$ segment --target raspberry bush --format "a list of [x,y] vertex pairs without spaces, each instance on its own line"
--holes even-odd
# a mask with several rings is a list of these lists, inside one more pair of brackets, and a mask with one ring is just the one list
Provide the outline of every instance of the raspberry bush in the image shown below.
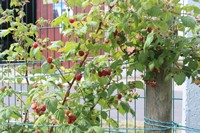
[[[86,132],[91,133],[96,132],[98,133],[105,132],[101,126],[101,119],[114,127],[118,126],[115,120],[108,117],[107,112],[110,110],[117,110],[123,115],[127,113],[134,115],[134,111],[129,105],[132,100],[139,97],[138,93],[133,91],[136,88],[144,88],[143,82],[153,88],[158,86],[155,81],[157,73],[164,72],[166,75],[165,80],[169,80],[173,79],[179,85],[183,83],[187,77],[192,77],[193,81],[198,85],[199,63],[200,56],[198,45],[200,41],[198,34],[199,30],[199,26],[197,20],[200,9],[192,5],[181,6],[178,0],[171,1],[143,0],[91,0],[81,1],[67,0],[65,5],[71,8],[75,6],[82,8],[90,7],[89,13],[79,13],[69,18],[66,12],[50,22],[41,18],[36,22],[39,26],[48,25],[52,27],[62,25],[62,35],[69,39],[65,43],[62,40],[52,41],[48,38],[39,38],[38,32],[39,28],[33,24],[27,24],[23,22],[24,13],[23,8],[27,1],[12,0],[11,4],[14,9],[0,10],[1,14],[0,23],[9,23],[10,27],[6,31],[1,32],[0,36],[5,36],[10,33],[16,42],[11,45],[10,49],[0,53],[2,57],[7,55],[7,61],[15,61],[24,60],[23,64],[18,66],[16,70],[19,74],[14,79],[4,76],[1,80],[5,82],[21,84],[25,80],[28,87],[28,91],[23,93],[17,91],[8,86],[2,86],[0,96],[1,102],[7,96],[11,96],[15,95],[23,104],[23,108],[16,106],[9,106],[2,102],[0,104],[4,106],[0,110],[0,122],[9,122],[14,119],[18,121],[22,119],[22,125],[4,126],[0,126],[0,131],[15,132],[33,132],[37,133],[48,132],[50,133],[55,132],[77,133]],[[128,63],[127,72],[127,76],[132,76],[133,71],[137,70],[141,72],[145,71],[141,81],[131,81],[127,84],[123,82],[116,82],[116,77],[122,77],[123,66]],[[44,50],[60,52],[60,57],[45,57],[42,53]],[[38,61],[42,61],[41,67],[36,67],[30,70],[28,63]],[[68,60],[75,62],[70,68],[63,65]],[[99,50],[103,50],[105,54],[99,56]],[[193,33],[193,37],[185,37],[189,33]],[[27,100],[20,99],[21,96],[27,96]],[[5,69],[4,73],[10,73],[9,69]],[[30,114],[35,116],[34,120],[30,118]],[[25,124],[32,124],[33,126],[25,126]],[[44,48],[47,43],[51,45]],[[108,9],[105,13],[104,6]],[[98,109],[99,105],[103,110]],[[180,57],[184,61],[179,61]],[[53,125],[49,127],[44,125]],[[17,13],[17,17],[13,16]],[[22,116],[21,112],[25,113]],[[57,0],[52,1],[57,2]]]

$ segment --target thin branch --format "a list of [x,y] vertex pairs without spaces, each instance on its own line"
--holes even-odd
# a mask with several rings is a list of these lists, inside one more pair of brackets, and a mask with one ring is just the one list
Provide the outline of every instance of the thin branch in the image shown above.
[[[74,77],[72,81],[69,85],[68,89],[67,90],[64,98],[62,104],[63,106],[65,104],[66,100],[70,93],[70,91],[76,79],[74,75]],[[80,64],[79,67],[80,69],[82,67],[87,58],[89,54],[89,52],[87,52]]]
[[79,88],[80,91],[83,97],[84,102],[86,102],[83,91]]
[[16,94],[15,94],[17,98],[21,101],[24,106],[25,104],[25,102]]
[[70,82],[68,81],[67,80],[62,73],[58,67],[57,65],[56,67],[57,69],[64,80],[70,85]]
[[[112,82],[112,78],[110,78],[108,83],[103,87],[102,86],[103,90],[106,90],[108,86],[109,85],[110,85],[111,80]],[[98,103],[101,98],[99,98],[95,104],[90,108],[90,111],[93,110]]]

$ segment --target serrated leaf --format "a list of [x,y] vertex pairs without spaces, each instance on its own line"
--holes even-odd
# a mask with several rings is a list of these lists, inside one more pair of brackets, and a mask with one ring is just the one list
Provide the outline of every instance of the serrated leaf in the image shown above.
[[44,115],[42,115],[35,121],[34,126],[35,127],[39,126],[38,125],[38,124],[42,124],[46,122],[47,118],[47,116],[43,114]]
[[24,78],[19,78],[19,77],[16,79],[18,84],[21,84],[23,79]]
[[0,30],[0,38],[4,37],[10,33],[10,31],[8,30]]
[[100,85],[104,85],[108,82],[108,78],[106,77],[102,77],[98,78],[98,80]]
[[134,84],[136,88],[140,89],[144,89],[144,85],[143,82],[139,81],[134,81]]
[[44,62],[41,67],[41,69],[43,73],[47,73],[49,70],[51,66],[50,65],[48,62]]
[[73,125],[70,125],[66,127],[65,133],[81,133],[81,131],[78,127]]
[[188,16],[182,16],[181,19],[183,23],[184,26],[189,27],[193,29],[195,28],[196,22],[192,17]]
[[55,41],[53,42],[52,43],[52,44],[48,46],[48,49],[53,50],[58,50],[56,49],[62,47],[64,43],[61,41]]
[[98,23],[94,21],[89,21],[88,23],[87,21],[87,25],[94,27],[97,27]]
[[130,109],[130,108],[129,104],[122,101],[121,100],[120,104],[125,112],[128,113]]
[[155,67],[155,63],[154,62],[150,62],[149,65],[149,69],[151,70]]
[[59,49],[58,52],[63,52],[68,53],[66,52],[73,51],[75,49],[76,49],[77,46],[79,46],[79,44],[75,42],[68,42],[70,41],[66,42],[65,46],[64,47]]
[[83,131],[85,131],[89,129],[87,128],[91,126],[91,124],[89,123],[90,122],[83,118],[80,119],[79,118],[77,122],[76,122],[79,126],[79,128]]
[[12,113],[12,117],[16,119],[22,118],[22,117],[21,113],[17,112],[18,111],[13,111]]
[[144,67],[143,65],[138,62],[135,64],[134,63],[134,68],[141,72],[143,72],[145,68]]
[[107,113],[105,111],[101,111],[101,117],[106,120],[107,118]]
[[7,108],[5,111],[5,115],[2,117],[5,119],[10,119],[11,115],[11,111],[10,108]]
[[65,111],[60,109],[56,111],[55,116],[56,119],[59,120],[60,124],[61,123],[66,119],[65,116]]
[[58,100],[56,98],[52,98],[46,101],[46,103],[47,109],[54,114],[56,112],[58,104]]
[[106,121],[108,123],[106,124],[111,124],[113,128],[114,127],[117,127],[118,125],[118,124],[114,119],[110,118]]
[[188,67],[193,70],[196,70],[198,68],[198,64],[197,61],[192,61],[194,60],[190,61]]
[[134,23],[137,28],[138,25],[138,17],[136,13],[133,14]]
[[33,55],[35,56],[40,50],[40,48],[38,46],[37,48],[33,48]]
[[182,71],[181,73],[175,74],[174,76],[174,80],[178,86],[179,85],[180,85],[184,83],[186,76]]
[[154,38],[154,33],[152,32],[149,34],[148,35],[144,45],[144,50],[149,47],[152,42]]
[[17,133],[20,131],[21,127],[22,126],[17,125],[13,125],[12,132]]
[[108,96],[111,96],[116,89],[117,89],[115,85],[111,85],[110,87],[109,85],[108,92]]
[[82,2],[82,8],[86,8],[90,3],[89,4],[89,0],[85,0],[87,1]]
[[60,59],[54,59],[52,63],[56,65],[57,66],[61,66],[62,65]]
[[147,9],[147,13],[151,16],[156,16],[154,17],[159,16],[162,14],[162,9],[161,8],[157,6],[155,6],[151,7],[148,11]]
[[100,99],[98,103],[99,103],[100,106],[104,109],[110,108],[109,107],[107,101],[103,100],[105,99]]
[[135,111],[131,108],[130,109],[130,113],[133,115],[131,116],[135,116]]
[[94,126],[90,128],[88,132],[91,133],[104,133],[104,129],[102,127]]

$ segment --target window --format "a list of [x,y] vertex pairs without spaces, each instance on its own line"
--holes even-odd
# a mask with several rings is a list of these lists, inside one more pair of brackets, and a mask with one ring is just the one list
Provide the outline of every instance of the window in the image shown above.
[[65,2],[58,2],[60,3],[53,4],[53,7],[54,19],[59,16],[60,16],[64,13],[67,12],[68,16],[72,16],[73,14],[72,8],[71,10],[70,8],[66,6]]

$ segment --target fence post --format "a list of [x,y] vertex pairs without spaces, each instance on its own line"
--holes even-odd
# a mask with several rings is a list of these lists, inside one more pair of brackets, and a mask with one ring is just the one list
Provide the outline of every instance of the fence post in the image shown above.
[[[165,75],[163,70],[159,74],[158,72],[155,80],[157,84],[157,87],[153,88],[149,85],[148,84],[146,88],[145,109],[145,117],[148,118],[155,120],[164,121],[162,122],[172,121],[172,81],[165,81],[164,79]],[[170,133],[173,131],[170,129],[163,131],[145,131],[145,133]],[[148,124],[145,124],[145,128],[160,128],[156,126],[152,126]],[[149,123],[154,124],[158,124],[160,123],[150,122]]]

